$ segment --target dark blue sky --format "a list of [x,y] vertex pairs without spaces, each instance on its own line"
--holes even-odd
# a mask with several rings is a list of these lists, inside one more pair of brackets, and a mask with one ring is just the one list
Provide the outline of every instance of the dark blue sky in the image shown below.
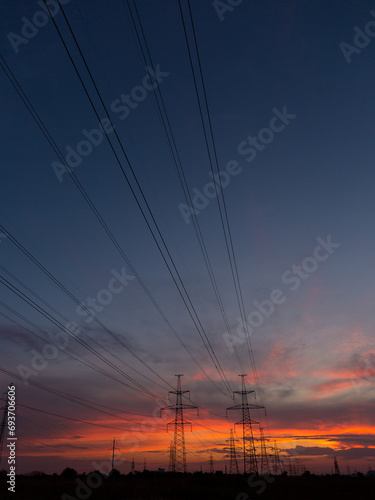
[[[364,421],[372,398],[364,389],[360,398],[348,381],[352,372],[363,381],[361,366],[374,357],[373,315],[374,195],[374,39],[364,40],[348,62],[339,44],[354,44],[355,26],[364,31],[374,5],[368,1],[244,1],[220,18],[212,2],[192,0],[191,5],[220,169],[224,172],[228,162],[237,162],[237,175],[232,175],[224,193],[247,313],[254,310],[253,302],[268,299],[273,289],[281,289],[287,298],[254,332],[252,340],[264,396],[274,428],[285,429],[284,404],[298,405],[303,413],[310,398],[318,398],[323,385],[339,381],[348,385],[326,395],[338,411],[352,399],[363,405]],[[152,92],[140,89],[147,74],[125,2],[69,1],[64,9],[118,134],[187,289],[229,380],[237,387],[238,362],[224,340],[225,327],[208,276],[192,223],[187,224],[178,206],[185,201]],[[56,156],[2,70],[0,81],[1,107],[2,176],[0,186],[0,222],[83,303],[108,287],[114,271],[133,276],[66,172],[59,179],[52,166]],[[99,124],[51,20],[15,51],[9,33],[21,36],[25,19],[30,21],[41,8],[38,3],[17,1],[0,7],[1,54],[62,152],[73,149]],[[214,380],[219,378],[187,313],[107,142],[103,139],[73,170],[130,260],[176,330]],[[160,65],[160,87],[192,197],[212,180],[177,0],[138,0],[137,4],[154,65]],[[201,387],[199,369],[176,340],[136,280],[130,277],[127,284],[97,316],[159,373],[174,385],[174,374],[181,371],[199,399],[212,384],[203,376]],[[86,316],[5,238],[0,239],[1,265],[103,345],[149,376],[148,371],[112,340],[96,323],[85,323]],[[215,198],[197,215],[231,327],[237,331],[239,312]],[[82,395],[91,376],[110,403],[118,396],[118,387],[61,353],[37,378]],[[44,345],[2,317],[2,367],[17,373],[18,363],[31,364],[30,350]],[[281,276],[313,254],[319,236],[326,242],[328,235],[340,246],[292,292]],[[101,118],[106,116],[60,12],[54,17]],[[57,329],[2,285],[2,301],[49,332]],[[33,398],[43,408],[46,396],[19,381],[20,398],[30,403]],[[250,135],[266,138],[254,153],[241,154]],[[222,414],[227,402],[220,394],[209,403]],[[132,92],[141,97],[128,106],[118,100]],[[112,131],[108,135],[125,167],[123,154]],[[295,117],[283,122],[270,120],[284,111]],[[239,353],[253,383],[245,347]],[[274,122],[280,132],[260,132]],[[141,396],[133,402],[137,410],[145,407]],[[285,403],[282,391],[291,389],[290,400]],[[328,417],[327,430],[336,419],[335,412]],[[73,388],[68,373],[77,380]],[[66,403],[55,403],[62,412]],[[0,376],[4,387],[9,377]],[[187,18],[187,3],[182,1]]]

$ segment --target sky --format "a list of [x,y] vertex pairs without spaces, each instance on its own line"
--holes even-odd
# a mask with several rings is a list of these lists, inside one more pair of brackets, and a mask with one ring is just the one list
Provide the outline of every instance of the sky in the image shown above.
[[[192,25],[187,0],[182,0],[183,23],[178,0],[149,1],[129,2],[66,0],[62,10],[50,2],[52,18],[46,15],[42,2],[17,1],[0,5],[1,75],[1,156],[0,211],[1,297],[0,311],[1,393],[14,382],[17,406],[17,472],[59,472],[69,465],[86,472],[109,460],[114,436],[119,470],[128,473],[133,456],[138,468],[168,467],[172,411],[160,413],[160,408],[175,404],[176,374],[183,374],[182,384],[199,410],[185,412],[193,431],[186,433],[188,470],[208,469],[211,452],[218,470],[228,464],[228,438],[241,414],[225,410],[240,401],[231,393],[242,389],[239,374],[246,373],[249,402],[266,407],[250,415],[264,427],[269,450],[275,441],[284,456],[298,458],[311,472],[330,473],[335,455],[343,472],[375,468],[374,389],[375,372],[374,317],[373,167],[375,18],[374,4],[368,1],[190,1]],[[241,428],[235,427],[240,452]],[[254,424],[256,444],[259,438],[258,425]],[[33,118],[25,102],[37,113]]]

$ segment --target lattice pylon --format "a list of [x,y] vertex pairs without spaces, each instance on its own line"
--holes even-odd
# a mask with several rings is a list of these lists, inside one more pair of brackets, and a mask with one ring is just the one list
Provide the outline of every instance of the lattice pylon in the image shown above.
[[274,443],[273,451],[274,449],[273,462],[273,471],[274,475],[277,475],[282,474],[283,470],[283,469],[280,458],[279,451],[276,441]]
[[261,462],[260,467],[260,471],[261,475],[269,475],[270,473],[270,468],[268,460],[267,450],[266,445],[266,441],[264,435],[264,430],[259,424],[260,434],[260,458]]
[[186,473],[187,469],[186,453],[184,429],[186,425],[191,425],[191,423],[185,420],[183,416],[183,410],[192,409],[198,410],[198,406],[183,404],[182,401],[182,396],[191,392],[187,390],[181,391],[181,380],[182,374],[179,373],[177,383],[177,391],[169,391],[170,394],[176,394],[176,404],[161,408],[160,413],[161,414],[163,410],[171,409],[175,410],[175,419],[167,424],[167,431],[170,424],[174,426],[174,438],[173,442],[174,454],[174,471]]
[[175,452],[174,443],[172,440],[170,444],[169,457],[169,472],[175,472],[176,468],[175,461]]
[[232,474],[239,474],[239,468],[236,454],[235,441],[234,435],[233,433],[233,429],[231,429],[230,432],[229,444],[230,454],[230,462],[229,473]]
[[258,474],[258,467],[252,427],[253,422],[250,417],[250,409],[264,409],[264,406],[257,405],[248,403],[247,395],[256,392],[252,390],[247,392],[244,379],[247,374],[241,374],[240,376],[242,380],[242,391],[234,391],[234,394],[238,394],[241,395],[241,404],[227,408],[227,410],[241,410],[242,414],[242,419],[234,425],[242,424],[243,436],[243,474],[252,473]]

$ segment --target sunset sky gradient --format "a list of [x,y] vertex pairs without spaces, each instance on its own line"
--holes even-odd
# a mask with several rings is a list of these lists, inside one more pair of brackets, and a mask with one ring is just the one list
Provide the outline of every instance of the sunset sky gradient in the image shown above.
[[[270,448],[276,439],[281,454],[299,459],[312,473],[331,473],[335,455],[343,472],[375,468],[374,389],[375,374],[374,309],[374,113],[375,41],[371,39],[347,61],[339,44],[354,44],[355,26],[362,30],[371,19],[371,1],[285,0],[244,1],[220,18],[211,1],[190,0],[220,168],[228,172],[229,161],[237,165],[224,192],[247,316],[276,294],[282,298],[251,332],[251,343],[261,390],[248,399],[267,408],[251,413],[264,427]],[[118,368],[110,368],[74,338],[51,359],[34,361],[60,329],[2,283],[0,311],[1,393],[14,381],[17,394],[17,472],[61,472],[67,465],[86,472],[109,460],[113,437],[117,439],[118,470],[128,473],[133,456],[138,469],[168,467],[171,432],[165,432],[173,414],[159,416],[159,408],[175,403],[167,394],[176,386],[176,374],[183,374],[182,383],[201,410],[185,414],[193,429],[186,433],[188,471],[209,470],[209,456],[212,451],[216,470],[228,465],[228,435],[241,416],[225,410],[234,404],[190,318],[109,147],[104,140],[73,169],[145,285],[188,350],[178,341],[94,216],[67,173],[59,179],[52,165],[57,157],[2,70],[0,82],[2,101],[2,177],[0,185],[0,223],[83,304],[110,289],[112,298],[94,314],[121,342],[92,320],[13,244],[5,232],[0,235],[1,275],[60,322],[76,325],[78,336]],[[147,75],[125,1],[71,0],[63,8],[110,114],[114,125],[232,391],[240,390],[239,374],[245,372],[248,390],[257,388],[247,346],[241,335],[241,320],[215,198],[195,209],[230,326],[236,340],[241,366],[230,344],[192,223],[186,223],[180,208],[184,198],[151,90],[122,120],[113,102],[142,84]],[[0,5],[1,54],[62,152],[75,148],[98,123],[51,20],[15,52],[8,38],[9,32],[21,34],[23,23],[41,9],[37,2],[17,1]],[[161,67],[159,84],[192,197],[212,180],[177,0],[136,0],[153,62]],[[240,145],[270,126],[272,118],[286,112],[294,118],[275,122],[280,129],[249,162]],[[101,117],[106,117],[60,11],[55,18]],[[118,370],[122,370],[155,395],[156,399],[135,388]],[[111,132],[117,154],[126,166],[122,151]],[[80,356],[77,360],[69,356],[70,347]],[[188,19],[187,1],[181,3]],[[58,390],[75,401],[57,395]]]

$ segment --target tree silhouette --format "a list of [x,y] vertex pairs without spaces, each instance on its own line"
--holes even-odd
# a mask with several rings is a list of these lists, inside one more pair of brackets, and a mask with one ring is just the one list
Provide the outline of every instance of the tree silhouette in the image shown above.
[[62,472],[60,476],[67,479],[74,479],[77,475],[78,474],[76,470],[72,468],[68,467],[62,471]]

